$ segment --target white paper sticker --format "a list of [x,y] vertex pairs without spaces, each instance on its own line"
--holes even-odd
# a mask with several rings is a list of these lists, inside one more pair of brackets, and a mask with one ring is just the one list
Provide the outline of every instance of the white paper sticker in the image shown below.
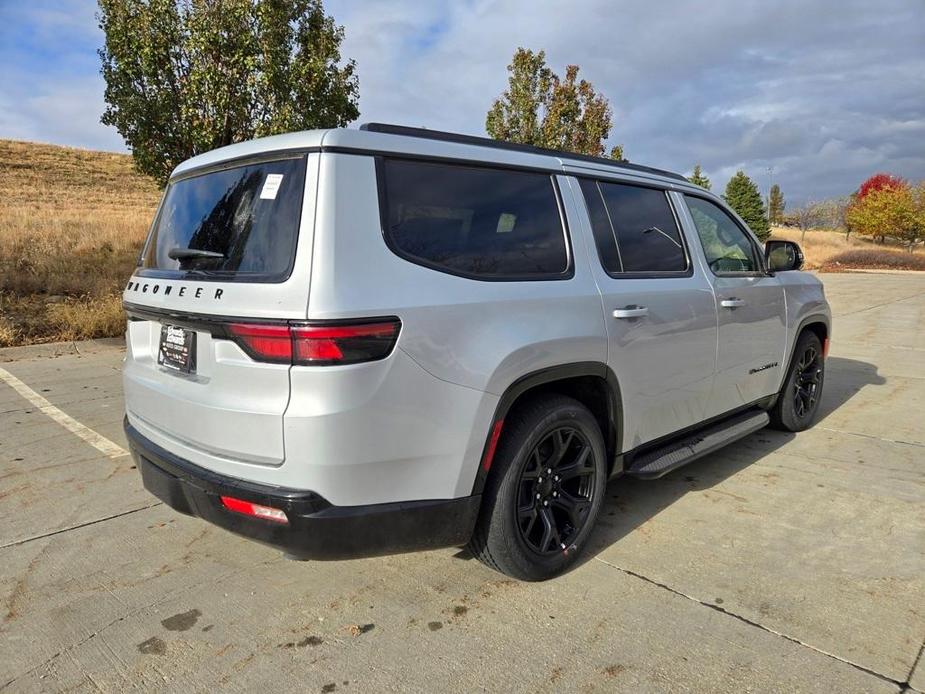
[[268,174],[260,194],[260,199],[275,200],[282,181],[285,176],[282,174]]

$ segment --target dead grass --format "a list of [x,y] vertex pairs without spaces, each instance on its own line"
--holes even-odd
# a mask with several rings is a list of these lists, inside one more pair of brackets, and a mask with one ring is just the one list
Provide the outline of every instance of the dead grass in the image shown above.
[[130,275],[160,195],[153,181],[134,172],[130,156],[0,139],[0,168],[5,174],[0,180],[0,344],[19,344],[118,335],[125,329],[117,298],[126,279]]
[[57,332],[61,339],[75,340],[114,336],[125,333],[125,316],[122,307],[120,294],[111,294],[100,298],[71,301],[47,306],[46,313],[49,325]]
[[867,240],[850,237],[847,241],[844,233],[824,230],[806,230],[805,239],[801,242],[802,232],[798,229],[779,227],[772,227],[771,239],[795,241],[800,244],[805,256],[805,267],[809,269],[819,269],[832,257],[847,250],[858,248],[869,248],[871,244]]
[[881,269],[904,270],[925,271],[925,255],[900,251],[877,248],[867,248],[847,251],[835,255],[829,258],[820,269],[825,272],[838,272],[855,269]]
[[[772,227],[770,239],[789,240],[799,243],[804,252],[806,268],[817,270],[828,266],[833,258],[849,251],[864,251],[894,253],[903,248],[894,241],[889,241],[885,244],[876,244],[869,238],[854,235],[846,239],[844,232],[825,230],[807,230],[804,238],[801,242],[802,233],[799,229],[780,227]],[[859,263],[864,256],[857,256]],[[865,257],[873,258],[873,254]]]

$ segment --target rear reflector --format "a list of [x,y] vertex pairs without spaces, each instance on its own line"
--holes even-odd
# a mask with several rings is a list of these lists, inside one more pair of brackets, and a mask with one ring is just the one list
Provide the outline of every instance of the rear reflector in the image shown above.
[[228,326],[229,335],[255,360],[268,362],[301,365],[337,365],[371,361],[384,358],[390,354],[396,342],[401,326],[400,319],[390,318],[366,322],[328,324],[274,325],[233,323]]
[[494,425],[482,465],[484,471],[489,472],[492,463],[503,426],[504,420],[502,419],[497,421]]
[[263,519],[283,524],[288,524],[288,519],[284,511],[231,497],[221,496],[220,498],[223,506],[227,509],[241,514]]
[[823,359],[826,359],[828,357],[830,342],[828,337],[825,337],[823,343]]

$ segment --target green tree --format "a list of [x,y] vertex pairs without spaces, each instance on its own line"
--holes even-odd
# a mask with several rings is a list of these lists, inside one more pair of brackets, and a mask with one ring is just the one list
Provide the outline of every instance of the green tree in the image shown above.
[[691,176],[687,180],[691,183],[699,186],[707,190],[711,190],[711,181],[706,175],[702,173],[700,165],[698,163],[694,168]]
[[[607,99],[596,92],[592,84],[585,79],[578,80],[579,66],[567,65],[564,81],[547,66],[544,51],[534,52],[528,49],[518,48],[509,67],[508,89],[494,101],[486,116],[486,132],[495,139],[602,157],[605,151],[604,142],[609,135],[612,125],[612,112]],[[611,149],[611,158],[624,161],[622,144]]]
[[870,236],[883,242],[887,236],[897,238],[907,243],[910,251],[925,232],[925,181],[914,187],[904,183],[901,187],[875,189],[856,199],[848,209],[847,218],[851,228],[860,234]]
[[321,0],[99,0],[98,21],[106,40],[100,51],[107,107],[100,121],[116,127],[132,151],[137,169],[164,183],[175,165],[196,154],[250,138],[303,129],[343,126],[358,117],[358,83],[354,61],[341,62],[340,47],[345,32],[325,13]]
[[769,222],[772,224],[779,224],[782,220],[786,204],[785,203],[784,197],[778,184],[773,184],[770,189],[768,211]]
[[757,186],[741,169],[728,181],[723,198],[747,224],[760,239],[764,240],[769,236],[770,232],[764,203]]
[[629,161],[624,154],[623,144],[612,146],[609,156],[610,158],[620,162],[624,162],[625,163]]

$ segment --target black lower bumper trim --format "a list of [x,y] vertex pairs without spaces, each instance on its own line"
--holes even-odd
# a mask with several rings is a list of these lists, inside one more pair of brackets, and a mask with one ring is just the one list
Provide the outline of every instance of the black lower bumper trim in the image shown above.
[[[469,540],[478,514],[480,499],[478,495],[455,499],[414,501],[358,506],[335,506],[314,492],[263,485],[221,475],[195,465],[170,453],[141,435],[126,419],[124,425],[130,448],[147,490],[177,511],[200,518],[240,535],[279,548],[294,558],[330,560],[382,555],[463,545]],[[286,511],[289,525],[247,516],[224,508],[219,496],[230,496]]]

